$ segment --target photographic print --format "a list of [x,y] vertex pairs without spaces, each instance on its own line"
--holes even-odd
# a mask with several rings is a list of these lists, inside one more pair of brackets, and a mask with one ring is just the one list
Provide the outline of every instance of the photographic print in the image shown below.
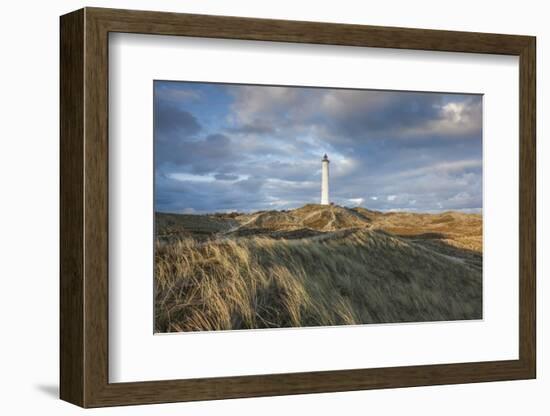
[[446,321],[482,319],[482,95],[476,94],[233,84],[172,81],[154,81],[154,233],[155,333]]

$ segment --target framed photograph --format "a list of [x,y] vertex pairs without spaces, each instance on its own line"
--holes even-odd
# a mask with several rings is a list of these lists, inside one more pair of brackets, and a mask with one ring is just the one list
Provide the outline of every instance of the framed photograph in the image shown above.
[[61,16],[61,213],[60,398],[83,407],[93,407],[526,379],[536,377],[535,290],[535,159],[535,37],[91,8]]

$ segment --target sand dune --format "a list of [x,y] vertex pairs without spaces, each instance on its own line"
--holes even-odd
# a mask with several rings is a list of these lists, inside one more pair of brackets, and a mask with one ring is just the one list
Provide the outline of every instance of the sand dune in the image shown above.
[[482,220],[480,215],[449,212],[439,214],[385,213],[363,209],[309,204],[295,210],[203,215],[156,214],[157,244],[155,254],[155,276],[156,290],[155,313],[156,330],[162,332],[328,325],[431,321],[481,318],[482,304],[482,246],[481,242]]

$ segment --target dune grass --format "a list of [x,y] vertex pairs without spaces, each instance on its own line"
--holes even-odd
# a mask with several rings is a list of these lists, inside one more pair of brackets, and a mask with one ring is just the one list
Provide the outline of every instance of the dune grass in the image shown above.
[[411,241],[393,236],[382,231],[362,229],[338,231],[318,237],[290,240],[261,237],[221,238],[204,241],[188,238],[176,241],[157,243],[155,267],[155,331],[160,332],[195,331],[285,327],[294,327],[474,319],[480,319],[482,312],[481,269],[459,259],[447,256]]

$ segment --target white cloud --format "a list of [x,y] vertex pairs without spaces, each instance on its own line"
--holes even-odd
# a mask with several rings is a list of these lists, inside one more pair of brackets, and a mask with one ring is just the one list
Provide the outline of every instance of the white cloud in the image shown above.
[[266,182],[265,186],[268,188],[285,188],[302,189],[306,189],[314,187],[320,187],[320,182],[308,181],[297,181],[285,180],[277,178],[268,178],[264,180]]
[[470,194],[467,192],[463,191],[458,193],[452,197],[447,200],[450,202],[462,202],[471,198]]
[[392,95],[382,91],[360,90],[326,90],[320,101],[320,108],[326,112],[329,117],[348,117],[350,112],[359,113],[369,111],[379,110],[389,103],[395,98],[391,96]]
[[362,205],[364,201],[364,198],[349,198],[348,201],[352,204],[358,206]]
[[355,171],[359,166],[360,162],[356,160],[349,157],[345,157],[340,155],[334,155],[334,153],[332,157],[329,153],[329,159],[335,162],[331,164],[331,176],[337,177],[341,177],[349,175]]
[[161,96],[163,100],[167,100],[180,103],[190,101],[197,100],[201,98],[200,92],[195,90],[180,89],[166,88],[162,88],[158,90],[157,94]]
[[395,195],[388,195],[387,198],[388,201],[393,201],[398,197]]
[[408,177],[423,176],[429,174],[444,174],[459,173],[468,169],[482,168],[482,161],[479,159],[469,159],[465,160],[461,160],[448,162],[442,162],[400,172],[395,176],[402,177]]
[[256,86],[241,86],[230,90],[235,97],[235,101],[232,107],[234,116],[241,122],[248,123],[252,121],[257,117],[263,118],[274,111],[291,108],[293,112],[300,108],[296,103],[299,97],[300,89],[287,87],[265,87],[259,88]]
[[447,137],[454,137],[458,136],[463,137],[471,134],[477,132],[481,133],[482,125],[482,104],[481,100],[467,100],[459,102],[450,102],[439,107],[439,118],[430,120],[424,125],[416,126],[409,129],[405,129],[402,133],[403,137],[431,134],[435,134]]

